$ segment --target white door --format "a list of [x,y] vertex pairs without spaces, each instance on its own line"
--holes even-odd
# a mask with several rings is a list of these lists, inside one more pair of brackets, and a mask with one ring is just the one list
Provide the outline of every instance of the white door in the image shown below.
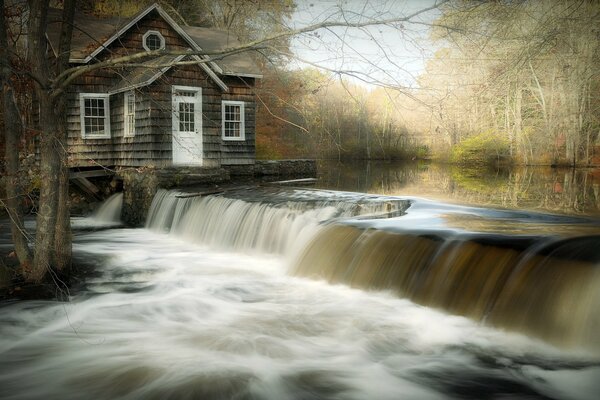
[[177,86],[173,86],[172,90],[173,118],[173,127],[172,131],[173,143],[173,164],[178,165],[202,165],[202,101],[201,88],[197,87]]

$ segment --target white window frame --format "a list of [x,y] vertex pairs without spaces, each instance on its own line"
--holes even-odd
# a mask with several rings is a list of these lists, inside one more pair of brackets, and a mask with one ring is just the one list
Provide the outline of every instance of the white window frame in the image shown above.
[[[80,112],[81,134],[82,138],[87,139],[107,139],[111,138],[110,111],[110,95],[102,93],[79,93],[80,103]],[[100,134],[86,133],[85,128],[85,121],[86,117],[85,112],[85,99],[102,99],[104,102],[104,133]]]
[[[225,141],[245,141],[245,102],[241,101],[223,100],[222,103],[222,139]],[[240,107],[240,137],[225,137],[225,128],[226,116],[225,109],[227,105],[234,105]]]
[[195,113],[194,122],[194,129],[199,132],[202,132],[203,126],[202,115],[202,88],[200,87],[187,86],[173,85],[172,88],[173,124],[177,121],[177,130],[179,121],[176,117],[175,109],[178,107],[178,102],[183,99],[187,99],[187,96],[181,96],[176,93],[180,92],[195,92],[195,96],[192,98],[196,99],[194,113]]
[[[161,50],[165,49],[165,39],[161,33],[155,30],[148,30],[143,36],[143,42],[142,40],[143,48],[147,51],[152,51]],[[156,35],[159,37],[161,44],[159,48],[159,49],[152,50],[147,46],[146,41],[149,35]]]
[[[136,115],[136,111],[135,92],[132,90],[124,93],[123,100],[124,98],[124,137],[134,137],[136,132],[135,121]],[[134,97],[133,98],[133,108],[131,111],[129,108],[129,100],[128,102],[130,96]],[[133,127],[131,127],[130,123],[129,118],[133,118]]]

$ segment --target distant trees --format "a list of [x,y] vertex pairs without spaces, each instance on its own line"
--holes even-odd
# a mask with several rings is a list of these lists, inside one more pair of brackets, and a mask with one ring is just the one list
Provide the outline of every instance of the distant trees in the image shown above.
[[598,150],[600,103],[600,2],[583,0],[579,1],[533,2],[453,2],[445,5],[443,15],[435,22],[434,37],[441,46],[421,77],[420,84],[430,95],[426,100],[434,111],[432,116],[439,133],[445,137],[446,143],[454,146],[468,137],[486,132],[505,137],[509,144],[510,155],[518,162],[531,163],[588,164]]
[[272,123],[273,117],[264,114],[259,120],[268,121],[266,125],[260,127],[258,141],[259,157],[284,157],[307,156],[336,159],[402,159],[427,156],[427,146],[420,145],[409,130],[399,111],[399,104],[404,98],[400,93],[384,88],[372,90],[343,78],[333,76],[325,72],[312,68],[302,70],[281,72],[277,76],[268,81],[269,87],[263,86],[261,98],[271,106],[266,110],[267,104],[263,105],[263,114],[272,113],[276,118],[276,123]]
[[[386,89],[369,90],[349,83],[358,81],[342,77],[349,71],[322,70],[318,73],[296,70],[281,72],[286,78],[274,81],[263,97],[281,120],[293,121],[293,124],[271,126],[276,132],[264,131],[261,148],[270,150],[264,154],[294,155],[287,145],[304,129],[304,138],[296,148],[307,154],[331,158],[411,158],[429,153],[446,160],[473,163],[500,163],[584,165],[600,160],[600,13],[600,2],[589,0],[561,1],[482,2],[450,1],[441,5],[441,14],[432,24],[431,36],[437,51],[418,78],[418,89],[410,89],[372,77],[374,82]],[[366,16],[339,9],[341,15],[354,17],[347,25],[361,24]],[[279,104],[267,93],[281,93]],[[384,24],[402,30],[401,24]],[[372,71],[379,72],[378,66],[370,64]],[[391,49],[382,48],[385,57]],[[274,89],[281,84],[286,89]],[[316,33],[311,40],[318,41]]]

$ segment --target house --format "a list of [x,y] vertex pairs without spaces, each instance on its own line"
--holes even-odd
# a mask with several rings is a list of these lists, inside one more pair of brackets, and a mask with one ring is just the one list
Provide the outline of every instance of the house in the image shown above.
[[[256,104],[253,89],[256,79],[262,78],[259,69],[245,52],[202,63],[192,63],[208,59],[201,53],[232,47],[239,43],[226,32],[178,24],[161,6],[154,4],[130,18],[100,18],[82,14],[75,17],[70,62],[71,66],[88,65],[139,52],[164,49],[168,52],[179,54],[156,57],[126,68],[97,69],[80,76],[70,87],[68,93],[68,131],[69,163],[70,167],[89,167],[192,166],[219,167],[252,165],[255,161],[255,122]],[[62,11],[52,9],[49,14],[47,36],[52,53],[56,56]],[[191,50],[201,55],[181,55],[186,50]]]

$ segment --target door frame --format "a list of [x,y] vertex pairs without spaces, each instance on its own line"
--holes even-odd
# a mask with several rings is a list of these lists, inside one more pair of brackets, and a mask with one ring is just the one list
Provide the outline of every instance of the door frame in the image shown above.
[[[201,166],[203,163],[203,134],[202,111],[202,87],[173,85],[171,90],[172,114],[172,161],[173,165],[190,165]],[[186,96],[177,96],[178,91],[196,92],[195,98],[194,115],[194,127],[197,138],[197,148],[199,152],[192,162],[187,161],[183,162],[176,162],[175,158],[176,152],[176,148],[183,149],[183,146],[178,142],[179,126],[179,104],[183,99],[190,98]]]

